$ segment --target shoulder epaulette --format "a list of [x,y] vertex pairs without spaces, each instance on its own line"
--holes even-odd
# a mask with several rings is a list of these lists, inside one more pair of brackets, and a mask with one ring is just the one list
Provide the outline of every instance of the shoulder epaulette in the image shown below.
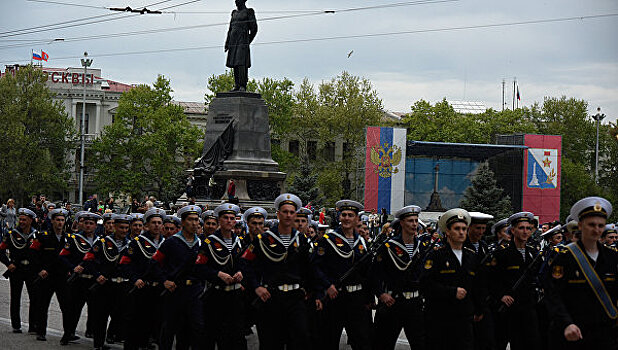
[[135,241],[139,241],[139,236],[138,236],[134,238]]
[[553,250],[558,253],[564,253],[568,252],[568,250],[565,246],[559,245],[555,246],[554,246]]
[[473,253],[475,253],[477,252],[473,249],[469,247],[465,247],[465,246],[462,248]]
[[101,238],[100,241],[103,243],[105,243],[105,238]]
[[43,234],[43,235],[47,236],[48,235],[48,231],[44,231]]

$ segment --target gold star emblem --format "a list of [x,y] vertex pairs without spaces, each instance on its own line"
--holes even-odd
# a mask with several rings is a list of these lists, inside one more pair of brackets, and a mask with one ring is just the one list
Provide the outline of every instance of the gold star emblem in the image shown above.
[[552,162],[547,158],[544,161],[543,159],[543,163],[544,167],[550,167],[550,166]]

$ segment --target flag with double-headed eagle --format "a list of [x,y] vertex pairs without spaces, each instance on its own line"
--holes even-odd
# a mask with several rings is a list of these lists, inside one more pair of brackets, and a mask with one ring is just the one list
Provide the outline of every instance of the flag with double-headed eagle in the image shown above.
[[380,212],[384,208],[389,214],[399,209],[404,205],[405,174],[406,154],[406,144],[407,130],[403,128],[375,127],[368,127],[366,137],[365,191],[365,210],[375,209]]

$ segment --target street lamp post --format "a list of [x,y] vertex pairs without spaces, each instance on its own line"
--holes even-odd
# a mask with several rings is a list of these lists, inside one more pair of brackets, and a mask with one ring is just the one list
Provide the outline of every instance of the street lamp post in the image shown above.
[[87,69],[92,63],[92,59],[87,59],[88,53],[84,51],[84,57],[81,61],[81,65],[83,66],[84,70],[82,78],[83,86],[83,102],[82,106],[81,127],[80,165],[79,184],[79,205],[83,205],[84,170],[85,146],[85,120],[86,98],[86,85],[85,83],[86,79]]
[[605,114],[601,114],[601,108],[599,107],[598,106],[596,115],[593,116],[593,118],[596,122],[596,144],[595,165],[595,181],[598,185],[598,176],[599,156],[599,132],[600,122],[605,118]]

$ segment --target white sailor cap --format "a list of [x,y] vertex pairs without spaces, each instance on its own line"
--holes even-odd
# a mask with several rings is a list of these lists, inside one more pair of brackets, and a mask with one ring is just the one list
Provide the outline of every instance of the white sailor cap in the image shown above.
[[409,216],[413,216],[413,215],[417,216],[421,213],[421,208],[419,206],[413,205],[403,207],[395,212],[395,217],[401,220],[402,219]]
[[246,210],[243,216],[243,220],[248,223],[250,218],[260,216],[264,218],[264,220],[266,220],[268,215],[267,211],[264,208],[260,207],[253,207],[247,210]]
[[212,210],[207,210],[202,213],[201,217],[204,221],[208,219],[217,219],[217,216],[216,216],[214,211]]
[[528,222],[534,225],[537,222],[535,218],[534,219],[534,214],[530,212],[519,212],[512,215],[508,218],[509,226],[513,226],[520,222]]
[[555,235],[556,234],[564,232],[561,225],[558,225],[550,229],[541,235],[540,237],[544,239],[549,239]]
[[618,233],[618,229],[616,225],[614,224],[607,224],[603,233],[603,237],[604,236],[611,233]]
[[599,216],[605,218],[611,216],[612,210],[612,206],[610,202],[605,199],[601,197],[587,197],[580,200],[573,205],[570,211],[570,216],[573,218],[577,218],[580,222],[582,218],[590,216]]
[[165,210],[159,208],[153,207],[145,212],[143,216],[143,221],[147,222],[152,218],[156,217],[160,217],[162,220],[166,215],[166,214]]
[[225,203],[220,205],[214,209],[214,214],[217,218],[225,214],[231,214],[235,216],[240,212],[240,207],[232,203]]
[[293,194],[289,193],[284,193],[279,196],[275,199],[274,204],[275,208],[278,210],[282,205],[287,204],[293,205],[295,208],[297,210],[302,207],[302,202],[299,197]]
[[471,224],[485,224],[495,218],[492,215],[480,212],[469,212],[471,219]]
[[299,208],[296,213],[297,217],[303,217],[310,218],[312,212],[308,208],[302,207],[303,208]]
[[178,217],[174,215],[167,215],[164,219],[164,223],[172,223],[179,227],[181,226],[181,219]]
[[78,211],[75,215],[75,220],[78,221],[79,221],[82,215],[83,214],[89,212],[87,211]]
[[500,220],[494,224],[491,228],[491,233],[495,235],[499,231],[503,228],[509,226],[508,219],[509,218],[505,218],[505,219]]
[[132,219],[133,221],[133,216],[129,214],[113,214],[112,219],[114,220],[114,224],[123,223],[131,223]]
[[102,216],[103,220],[103,222],[105,222],[109,220],[112,220],[113,218],[113,213],[109,212],[108,213],[104,213]]
[[188,205],[183,207],[177,211],[176,215],[182,219],[183,219],[188,215],[194,214],[198,215],[198,217],[201,215],[202,211],[200,207],[196,205]]
[[470,214],[465,210],[461,208],[455,208],[447,211],[439,218],[438,224],[441,232],[446,232],[451,225],[457,222],[463,222],[467,224],[465,225],[470,225],[471,221]]
[[90,220],[97,221],[101,219],[101,217],[99,214],[91,212],[84,212],[78,217],[81,219],[86,220]]
[[350,210],[356,212],[354,213],[359,213],[364,207],[362,204],[356,201],[350,200],[344,199],[346,200],[341,200],[337,202],[336,203],[336,207],[339,211]]
[[329,225],[324,224],[320,224],[318,221],[318,225],[317,227],[319,231],[319,229],[323,229],[325,230],[329,228]]
[[68,215],[68,211],[64,209],[60,208],[59,208],[49,211],[48,216],[49,219],[52,219],[57,216],[62,216],[66,218]]
[[37,217],[37,215],[31,210],[27,208],[19,208],[18,211],[18,215],[23,215],[31,217],[29,218],[36,219]]
[[579,229],[578,226],[578,221],[574,220],[570,220],[565,226],[566,226],[566,232],[573,233]]
[[144,222],[144,214],[140,213],[131,213],[131,218],[132,216],[131,222],[138,221],[138,220]]
[[369,221],[369,217],[366,215],[361,215],[360,220],[360,221],[364,223],[368,223]]

